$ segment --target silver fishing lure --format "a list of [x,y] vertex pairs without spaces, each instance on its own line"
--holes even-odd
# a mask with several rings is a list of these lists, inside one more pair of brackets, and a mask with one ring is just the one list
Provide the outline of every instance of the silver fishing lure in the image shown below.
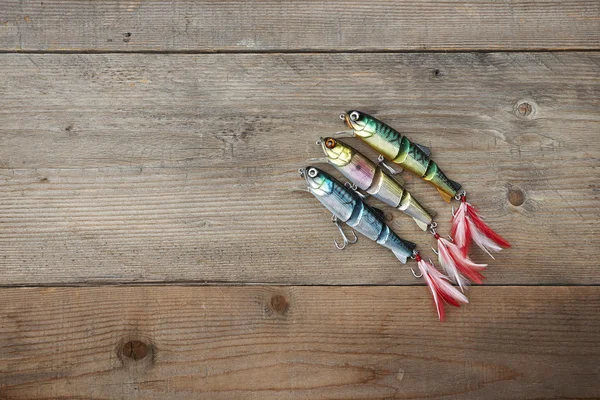
[[341,141],[329,137],[320,139],[317,143],[321,146],[326,157],[311,161],[325,162],[333,166],[355,185],[355,189],[362,189],[366,195],[370,195],[412,217],[417,224],[422,230],[426,231],[433,220],[431,213],[425,210],[409,192],[402,187],[400,183],[389,175],[378,165],[352,147]]
[[391,250],[402,263],[406,263],[408,258],[416,255],[415,249],[416,244],[402,239],[386,225],[382,217],[376,210],[365,204],[358,194],[345,186],[323,171],[315,167],[311,166],[298,170],[306,181],[308,190],[312,194],[333,214],[333,220],[341,231],[344,238],[345,245],[352,242],[345,237],[338,221],[344,222],[358,232],[381,245]]

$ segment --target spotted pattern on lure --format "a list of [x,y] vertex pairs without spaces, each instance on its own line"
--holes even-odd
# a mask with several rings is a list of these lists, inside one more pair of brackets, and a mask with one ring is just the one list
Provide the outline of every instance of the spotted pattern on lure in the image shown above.
[[419,227],[423,230],[427,230],[433,219],[432,215],[421,206],[414,197],[380,167],[354,148],[339,140],[328,137],[320,140],[320,144],[326,157],[324,161],[336,168],[359,189],[387,204],[394,207],[413,218]]
[[414,143],[386,124],[367,114],[354,110],[340,116],[352,130],[352,135],[358,137],[363,140],[387,159],[414,173],[435,186],[443,198],[448,202],[455,196],[461,188],[460,184],[447,178],[435,162],[430,159],[430,152],[427,147]]
[[363,202],[359,195],[352,190],[347,188],[328,174],[318,168],[309,166],[300,170],[306,181],[309,192],[315,196],[338,220],[344,222],[358,232],[381,245],[391,250],[402,263],[406,263],[407,258],[414,256],[415,244],[402,239],[386,225],[381,215],[375,210]]

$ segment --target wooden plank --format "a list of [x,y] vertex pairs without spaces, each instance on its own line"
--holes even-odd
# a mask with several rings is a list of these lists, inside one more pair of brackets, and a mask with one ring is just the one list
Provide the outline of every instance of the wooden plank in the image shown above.
[[[515,245],[490,262],[489,284],[560,283],[600,283],[596,228],[600,220],[597,197],[600,105],[600,53],[583,53],[219,55],[1,55],[0,90],[4,103],[0,111],[0,283],[6,285],[156,281],[191,281],[266,282],[288,284],[412,284],[419,282],[388,251],[365,239],[345,252],[335,251],[332,241],[338,236],[324,208],[308,194],[288,191],[301,183],[296,170],[309,158],[320,155],[315,139],[344,128],[337,113],[354,107],[371,112],[433,150],[434,158],[453,179],[463,183],[471,198],[494,228]],[[430,186],[406,173],[407,187],[429,208],[438,212],[442,232],[447,232],[451,209]],[[398,212],[391,223],[402,236],[417,242],[426,253],[433,239]],[[488,261],[479,251],[473,259]]]
[[451,312],[446,323],[437,322],[425,287],[245,287],[155,287],[12,289],[0,289],[0,397],[4,399],[76,398],[97,399],[172,399],[376,399],[387,398],[418,399],[486,399],[599,398],[600,287],[481,287],[472,289],[472,305]]
[[559,0],[541,1],[520,0],[503,2],[453,0],[440,2],[434,0],[410,1],[383,0],[377,1],[246,1],[178,0],[170,1],[62,0],[56,1],[22,0],[0,0],[0,49],[10,51],[35,50],[68,51],[183,51],[344,50],[479,50],[600,49],[600,3],[596,0],[563,1]]

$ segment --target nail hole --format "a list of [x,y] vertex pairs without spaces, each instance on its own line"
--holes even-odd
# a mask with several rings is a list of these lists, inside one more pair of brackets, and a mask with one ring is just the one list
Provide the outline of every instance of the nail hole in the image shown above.
[[438,69],[435,69],[433,73],[435,77],[436,76],[437,77],[442,76],[442,72]]
[[142,342],[137,340],[133,340],[128,342],[124,344],[122,350],[123,356],[136,361],[145,358],[149,354],[150,350],[148,345]]
[[289,308],[289,304],[285,297],[281,295],[274,295],[271,299],[270,305],[273,310],[280,314],[286,314]]
[[525,197],[523,191],[517,188],[510,188],[508,194],[508,199],[510,203],[514,206],[521,206],[524,202]]

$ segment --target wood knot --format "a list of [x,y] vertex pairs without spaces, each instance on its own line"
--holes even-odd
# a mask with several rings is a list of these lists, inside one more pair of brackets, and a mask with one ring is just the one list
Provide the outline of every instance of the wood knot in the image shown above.
[[277,294],[272,297],[270,303],[271,308],[276,312],[282,315],[286,314],[289,308],[289,304],[287,300],[283,295]]
[[150,346],[145,343],[138,340],[133,340],[124,344],[121,351],[122,355],[127,358],[131,360],[136,361],[141,360],[147,357],[152,351]]
[[525,197],[523,191],[518,188],[513,187],[509,189],[508,194],[508,199],[510,203],[514,206],[520,206],[524,203]]
[[536,103],[531,100],[520,100],[515,103],[514,108],[514,112],[517,117],[524,119],[534,119],[537,109]]

